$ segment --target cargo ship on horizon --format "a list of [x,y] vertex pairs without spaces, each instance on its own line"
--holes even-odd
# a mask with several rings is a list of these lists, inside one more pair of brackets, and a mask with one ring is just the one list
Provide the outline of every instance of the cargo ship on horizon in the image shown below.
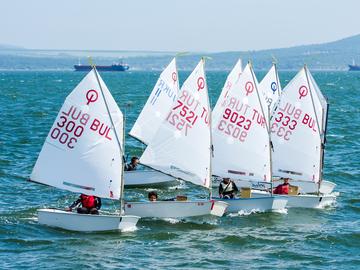
[[[129,70],[129,65],[121,62],[119,63],[115,63],[111,65],[96,65],[96,69],[99,71],[124,71]],[[76,65],[74,65],[75,71],[89,71],[93,68],[92,67],[91,65],[82,65],[80,62]]]
[[349,71],[360,71],[360,65],[358,65],[354,62],[356,61],[354,59],[352,65],[349,64],[348,67],[349,67]]

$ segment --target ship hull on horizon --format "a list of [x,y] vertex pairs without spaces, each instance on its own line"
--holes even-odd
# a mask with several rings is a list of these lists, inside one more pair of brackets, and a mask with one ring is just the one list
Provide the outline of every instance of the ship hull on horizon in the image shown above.
[[349,71],[360,71],[360,66],[358,65],[348,65],[349,67]]
[[[96,69],[99,71],[125,71],[129,69],[129,67],[128,65],[116,64],[115,65],[105,66],[96,66]],[[92,66],[88,65],[74,65],[75,71],[90,71],[92,68]]]

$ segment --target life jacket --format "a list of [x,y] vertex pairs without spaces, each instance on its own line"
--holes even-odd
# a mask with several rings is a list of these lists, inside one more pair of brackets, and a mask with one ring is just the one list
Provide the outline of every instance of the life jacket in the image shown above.
[[96,203],[95,196],[90,196],[82,194],[81,195],[81,203],[83,207],[88,208],[94,208],[96,207]]
[[223,182],[221,182],[222,189],[222,193],[224,194],[231,193],[234,191],[234,186],[233,182],[228,183],[230,184],[226,184]]
[[282,184],[278,186],[277,186],[274,191],[273,193],[276,194],[288,194],[289,192],[289,184]]

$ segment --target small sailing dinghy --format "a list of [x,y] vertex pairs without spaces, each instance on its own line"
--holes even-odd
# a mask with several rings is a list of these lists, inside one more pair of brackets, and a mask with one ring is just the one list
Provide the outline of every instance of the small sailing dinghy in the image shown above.
[[[239,77],[229,88],[226,96],[220,97],[215,108],[219,108],[213,116],[213,141],[214,147],[213,170],[213,174],[220,177],[235,179],[248,184],[252,182],[259,183],[271,187],[271,156],[269,126],[269,116],[265,99],[258,90],[258,84],[254,73],[251,64],[249,63]],[[229,205],[227,212],[251,211],[254,210],[261,211],[282,210],[286,207],[287,199],[276,196],[256,198],[215,199],[226,201]]]
[[[320,187],[323,177],[323,165],[327,120],[328,104],[326,100],[306,66],[289,82],[284,90],[274,111],[271,122],[271,132],[274,149],[273,160],[273,171],[275,176],[290,178],[290,184],[294,185],[294,181],[311,183],[317,186],[317,194],[302,194],[298,195],[297,188],[293,188],[295,195],[283,196],[288,198],[288,207],[320,208],[334,203],[336,199],[335,194],[321,194]],[[254,191],[254,196],[263,196],[263,193]]]
[[[123,140],[124,136],[123,127],[123,115],[95,67],[87,75],[67,97],[47,137],[31,174],[30,181],[39,183],[78,193],[82,193],[115,200],[119,200],[122,206],[123,194]],[[98,214],[100,215],[81,214],[55,209],[39,209],[38,214],[38,223],[46,225],[76,231],[97,231],[120,230],[133,230],[140,217],[120,214],[108,215]]]
[[[265,97],[267,103],[270,108],[270,113],[272,114],[277,104],[282,92],[281,84],[280,83],[276,64],[274,63],[273,65],[266,75],[260,83],[259,88]],[[318,184],[302,181],[298,181],[292,180],[292,184],[300,188],[306,193],[312,193],[317,192],[318,188]],[[327,194],[332,192],[336,185],[334,183],[327,181],[321,181],[320,192],[324,194]],[[278,178],[274,178],[272,182],[282,184],[278,181],[282,181]]]
[[[175,57],[160,75],[146,103],[136,121],[129,134],[131,136],[146,145],[151,141],[162,122],[166,117],[177,97],[179,90],[179,85],[178,74],[176,64],[176,59]],[[171,176],[163,174],[157,171],[147,169],[145,170],[125,171],[124,175],[126,187],[143,186],[153,186],[157,185],[170,184],[177,180]]]
[[[141,164],[145,165],[165,174],[190,182],[196,185],[211,189],[211,157],[212,153],[211,144],[211,128],[210,121],[211,113],[204,69],[204,60],[202,59],[184,83],[176,100],[173,104],[164,120],[154,136],[149,143],[140,159]],[[215,200],[164,201],[146,202],[126,202],[125,209],[125,213],[145,217],[168,218],[181,218],[207,215],[212,214],[218,216],[222,216],[227,208],[228,204],[223,202],[213,201]]]

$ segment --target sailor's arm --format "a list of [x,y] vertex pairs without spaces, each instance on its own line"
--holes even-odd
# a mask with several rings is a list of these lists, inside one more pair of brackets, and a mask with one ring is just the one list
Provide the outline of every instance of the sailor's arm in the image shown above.
[[75,201],[67,208],[65,209],[68,211],[72,211],[72,209],[78,206],[79,206],[79,205],[81,202],[81,198],[80,197]]

